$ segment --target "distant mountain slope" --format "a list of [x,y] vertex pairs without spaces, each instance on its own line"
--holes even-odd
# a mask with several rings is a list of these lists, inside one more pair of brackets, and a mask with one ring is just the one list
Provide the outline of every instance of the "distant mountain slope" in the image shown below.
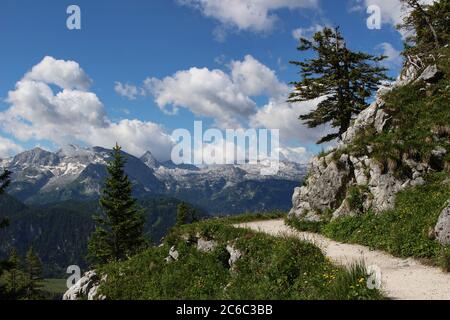
[[[272,176],[263,176],[259,173],[264,164],[224,165],[207,166],[201,168],[191,165],[176,165],[170,161],[160,162],[148,151],[140,159],[124,152],[127,163],[125,169],[133,183],[134,195],[139,198],[144,198],[150,195],[157,195],[175,197],[203,207],[213,214],[232,214],[247,211],[276,210],[288,210],[290,205],[290,194],[303,178],[306,170],[305,166],[293,162],[281,161],[279,173]],[[88,201],[97,199],[106,177],[106,164],[110,157],[110,150],[98,147],[86,148],[70,145],[54,153],[37,148],[19,154],[12,158],[0,160],[0,167],[5,167],[13,172],[12,183],[9,189],[10,194],[27,204],[40,205],[72,200]]]
[[[42,206],[26,206],[9,196],[1,196],[0,201],[0,217],[8,217],[11,225],[0,233],[0,257],[5,257],[13,246],[23,256],[31,245],[35,248],[43,262],[46,276],[59,277],[63,276],[67,267],[71,265],[79,265],[82,269],[86,267],[85,257],[88,239],[94,228],[92,216],[100,210],[97,201],[88,201],[82,202],[68,201]],[[158,242],[176,222],[177,207],[180,201],[172,198],[147,198],[139,201],[139,204],[144,210],[147,221],[145,231],[154,243]],[[199,218],[207,218],[207,212],[197,208]]]

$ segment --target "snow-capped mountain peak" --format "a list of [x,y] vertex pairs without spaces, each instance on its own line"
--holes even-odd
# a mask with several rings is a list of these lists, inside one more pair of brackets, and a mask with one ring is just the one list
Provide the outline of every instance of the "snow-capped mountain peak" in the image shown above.
[[[246,210],[266,208],[280,209],[279,204],[282,198],[283,209],[289,207],[291,190],[299,184],[306,172],[306,166],[286,161],[279,162],[279,173],[272,176],[261,176],[261,169],[266,163],[235,165],[219,165],[199,167],[187,164],[177,165],[170,161],[160,162],[148,151],[140,159],[123,152],[126,162],[125,170],[134,185],[134,191],[137,196],[160,195],[175,197],[202,206],[213,211]],[[37,148],[23,152],[10,159],[1,160],[0,164],[13,172],[10,193],[21,200],[36,203],[44,203],[68,200],[90,199],[98,197],[107,174],[106,165],[112,151],[101,147],[81,147],[74,145],[67,145],[54,153]]]
[[161,165],[161,164],[153,155],[150,151],[147,151],[140,159],[142,162],[150,168],[155,169],[159,168]]

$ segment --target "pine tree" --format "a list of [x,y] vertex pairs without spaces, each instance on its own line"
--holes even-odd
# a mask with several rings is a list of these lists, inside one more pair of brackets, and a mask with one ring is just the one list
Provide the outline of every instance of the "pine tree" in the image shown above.
[[7,187],[9,186],[10,182],[10,178],[11,172],[7,170],[3,170],[5,171],[1,174],[0,175],[0,195],[4,193]]
[[40,289],[42,286],[41,282],[42,280],[42,265],[39,257],[36,253],[32,247],[26,252],[25,265],[25,272],[26,276],[25,287],[25,298],[29,300],[39,299],[41,295]]
[[[11,172],[7,170],[3,170],[5,171],[1,174],[0,175],[0,196],[5,193],[6,189],[10,184],[10,178]],[[4,218],[0,218],[0,229],[4,228],[8,226],[8,219]]]
[[427,11],[426,6],[421,4],[418,0],[400,0],[403,5],[408,9],[412,9],[412,12],[404,18],[404,22],[403,27],[408,28],[408,26],[414,28],[416,32],[416,35],[411,37],[417,39],[416,37],[423,38],[426,33],[430,34],[435,47],[438,48],[440,44],[440,40],[435,28],[434,27],[432,22],[432,18]]
[[176,226],[180,226],[186,224],[187,222],[188,217],[189,213],[189,208],[188,206],[184,201],[177,206],[177,211]]
[[[9,170],[3,170],[5,171],[1,174],[0,175],[0,198],[2,194],[3,194],[10,183],[10,178],[11,172],[7,171]],[[0,261],[0,275],[1,277],[5,270],[7,270],[9,265],[7,261],[1,260]],[[6,218],[0,218],[0,229],[6,228],[9,224],[9,220]],[[4,286],[0,285],[0,299],[5,296],[4,290]]]
[[406,41],[406,49],[403,54],[406,56],[414,56],[420,60],[428,58],[433,50],[438,49],[449,42],[450,36],[450,0],[441,0],[433,2],[433,4],[424,4],[417,0],[401,0],[404,8],[408,13],[404,18],[402,23],[396,26],[407,34]]
[[338,132],[330,134],[319,140],[318,144],[341,138],[351,124],[352,117],[368,107],[367,100],[384,80],[390,79],[385,74],[387,69],[377,64],[387,57],[381,56],[377,57],[361,52],[354,52],[348,49],[339,29],[325,28],[321,31],[316,33],[312,40],[301,38],[298,50],[302,52],[312,50],[316,53],[317,57],[303,61],[291,61],[290,63],[300,67],[300,73],[303,79],[299,82],[292,82],[296,89],[290,94],[288,101],[292,103],[322,98],[316,109],[311,112],[299,117],[311,128],[328,123],[334,128],[338,128]]
[[121,261],[136,253],[145,246],[146,242],[143,233],[145,221],[142,211],[137,208],[136,201],[132,196],[132,185],[124,171],[125,161],[122,155],[120,147],[116,144],[112,154],[112,160],[108,163],[107,170],[109,175],[105,183],[100,202],[102,213],[94,217],[96,228],[89,241],[88,250],[88,258],[95,264],[103,264],[112,261]]
[[8,261],[8,269],[5,275],[6,288],[8,295],[11,299],[16,299],[20,297],[23,287],[23,273],[21,270],[21,263],[20,258],[15,248],[13,248],[10,253]]
[[200,221],[200,218],[198,212],[195,208],[192,208],[191,211],[191,215],[190,213],[191,218],[191,222],[194,223]]

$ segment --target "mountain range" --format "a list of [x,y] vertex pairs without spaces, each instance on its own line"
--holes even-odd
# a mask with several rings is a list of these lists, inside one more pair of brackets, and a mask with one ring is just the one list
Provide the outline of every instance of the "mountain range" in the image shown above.
[[[305,175],[307,166],[285,160],[280,161],[280,170],[276,175],[268,176],[259,175],[264,164],[216,165],[199,167],[187,164],[176,165],[171,161],[159,162],[149,150],[140,159],[123,151],[126,162],[125,170],[133,184],[135,197],[142,198],[153,196],[172,197],[189,202],[204,209],[213,215],[232,214],[257,211],[286,210],[290,209],[292,190],[299,185]],[[0,166],[13,172],[11,185],[7,193],[26,204],[35,205],[45,205],[66,201],[90,201],[98,198],[107,174],[106,165],[111,155],[111,150],[99,147],[83,147],[68,145],[55,152],[51,152],[38,148],[23,152],[13,157],[0,160]]]

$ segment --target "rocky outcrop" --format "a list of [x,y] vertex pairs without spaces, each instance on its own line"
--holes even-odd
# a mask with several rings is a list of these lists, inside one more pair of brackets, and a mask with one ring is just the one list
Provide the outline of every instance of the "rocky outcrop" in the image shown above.
[[179,257],[179,253],[176,249],[175,246],[172,246],[169,251],[168,255],[165,259],[166,262],[177,261]]
[[433,83],[440,79],[443,75],[442,71],[440,71],[436,65],[431,65],[427,67],[417,79],[416,82],[423,81],[427,82],[428,83]]
[[450,245],[450,202],[447,207],[443,210],[439,217],[438,221],[435,227],[435,236],[439,243],[443,245]]
[[101,283],[102,282],[106,281],[107,277],[105,276],[101,277],[94,271],[87,271],[79,281],[69,289],[66,292],[63,296],[63,300],[104,300],[107,298],[103,295],[99,295],[98,291]]
[[[320,221],[332,214],[333,218],[361,213],[370,209],[375,212],[382,212],[394,208],[396,194],[404,188],[425,183],[423,175],[431,170],[442,167],[447,152],[443,147],[433,151],[429,163],[419,163],[405,156],[402,160],[402,166],[408,167],[410,174],[397,174],[398,163],[389,159],[375,160],[371,155],[373,147],[369,146],[363,146],[365,151],[353,152],[351,147],[358,136],[368,130],[374,134],[378,134],[391,129],[391,119],[385,108],[384,96],[396,87],[408,84],[417,79],[429,82],[439,76],[440,72],[435,66],[428,67],[419,75],[417,68],[412,64],[406,66],[401,76],[391,85],[380,88],[374,102],[357,116],[353,123],[343,135],[341,141],[335,150],[327,155],[313,158],[311,162],[308,177],[303,186],[295,189],[292,201],[293,205],[289,215],[308,221]],[[357,207],[349,201],[348,191],[351,187],[355,193],[359,191]]]
[[291,214],[309,221],[317,221],[321,220],[320,213],[330,209],[336,208],[342,201],[346,191],[347,186],[351,179],[351,171],[348,160],[348,156],[343,156],[336,160],[332,159],[333,153],[328,156],[320,158],[316,156],[311,163],[310,175],[305,186],[295,189],[293,200],[293,207]]
[[233,268],[234,264],[242,257],[242,252],[236,248],[235,247],[234,245],[230,244],[229,243],[226,247],[226,249],[230,255],[230,257],[228,261],[230,268]]
[[213,251],[217,246],[217,244],[214,240],[210,240],[202,238],[199,238],[197,242],[197,250],[205,253]]
[[[213,239],[203,237],[198,234],[196,235],[189,235],[185,234],[180,237],[185,241],[185,243],[190,246],[194,246],[198,251],[204,253],[208,253],[212,252],[221,245],[224,246],[229,255],[228,263],[231,270],[234,265],[243,255],[243,254],[240,250],[236,248],[235,243],[236,240],[224,243],[220,243]],[[169,251],[169,253],[165,260],[167,262],[177,261],[179,258],[179,252],[177,251],[175,246],[172,246]]]

